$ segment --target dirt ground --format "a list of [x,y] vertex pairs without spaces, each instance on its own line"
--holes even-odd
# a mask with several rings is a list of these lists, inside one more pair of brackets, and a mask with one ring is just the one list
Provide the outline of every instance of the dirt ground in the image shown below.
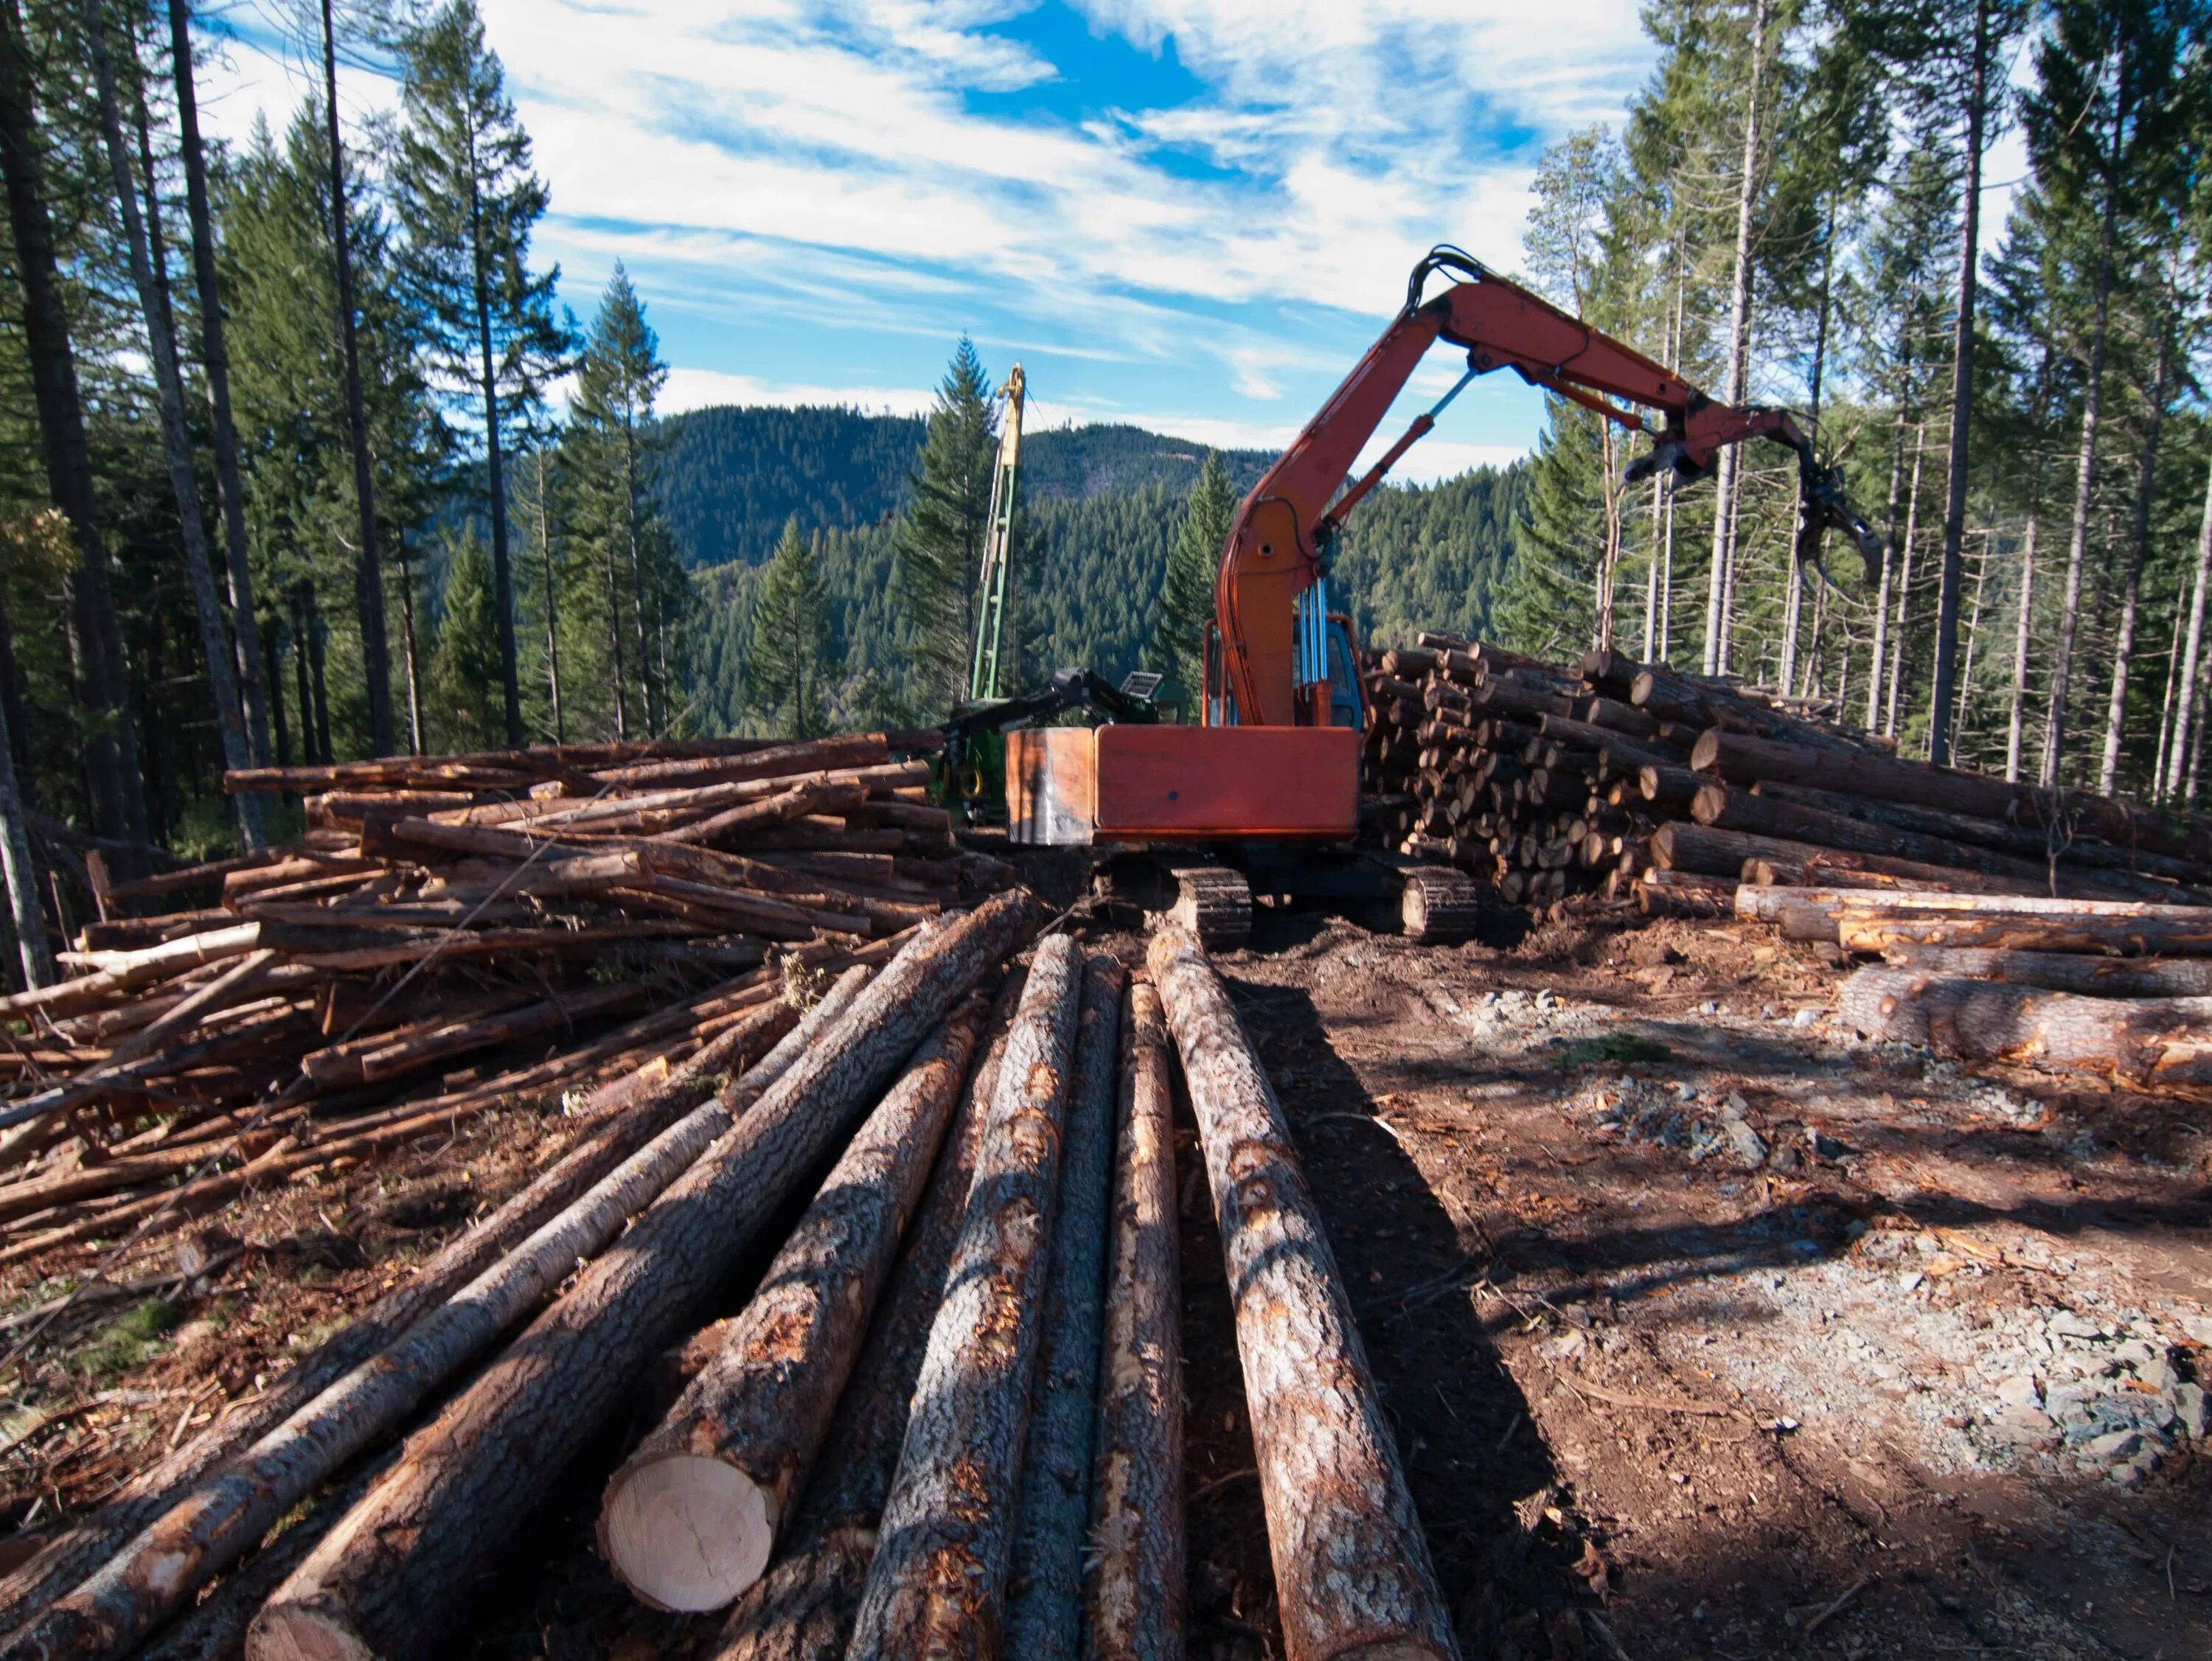
[[[1420,948],[1322,916],[1262,916],[1252,949],[1220,960],[1305,1158],[1469,1658],[2197,1657],[2212,1653],[2212,1483],[2204,1458],[2212,1145],[2203,1106],[2021,1072],[1960,1069],[1904,1046],[1865,1045],[1826,1020],[1838,969],[1752,928],[1569,918],[1460,948]],[[0,1526],[36,1532],[85,1506],[336,1325],[526,1177],[564,1138],[557,1106],[473,1120],[448,1143],[246,1200],[194,1236],[109,1257],[34,1263],[0,1277]],[[1245,1661],[1281,1653],[1222,1264],[1187,1107],[1182,1151],[1191,1654]],[[516,1543],[458,1655],[574,1661],[699,1653],[714,1625],[640,1612],[592,1555],[589,1520],[605,1472],[667,1399],[662,1378],[582,1458],[533,1537]],[[95,1264],[129,1289],[49,1324],[36,1313]]]

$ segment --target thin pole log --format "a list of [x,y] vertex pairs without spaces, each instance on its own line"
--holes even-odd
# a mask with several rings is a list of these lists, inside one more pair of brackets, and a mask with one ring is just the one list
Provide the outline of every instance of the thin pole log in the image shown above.
[[576,1285],[412,1441],[400,1464],[309,1558],[257,1617],[247,1644],[252,1661],[284,1661],[297,1655],[367,1653],[401,1661],[444,1653],[457,1613],[472,1594],[483,1567],[529,1519],[572,1454],[622,1401],[635,1369],[672,1338],[921,1040],[1033,924],[1033,900],[1015,890],[951,922],[924,926],[828,1034],[702,1159],[635,1222],[618,1248],[590,1265]]
[[601,1251],[631,1215],[647,1205],[731,1127],[730,1114],[711,1101],[673,1125],[453,1298],[422,1318],[386,1349],[337,1380],[222,1469],[212,1473],[80,1586],[11,1636],[0,1661],[91,1661],[120,1655],[179,1609],[199,1586],[246,1552],[323,1479],[406,1417],[572,1273],[579,1261]]
[[1131,985],[1124,1008],[1114,1215],[1099,1387],[1098,1451],[1094,1479],[1093,1561],[1087,1584],[1085,1647],[1087,1661],[1180,1661],[1182,1654],[1184,1561],[1180,1274],[1170,1043],[1158,996],[1148,979]]
[[1101,1344],[1106,1234],[1115,1137],[1115,1092],[1126,971],[1111,957],[1094,953],[1085,966],[1058,1195],[1042,1303],[1052,1314],[1042,1337],[1011,1577],[1003,1647],[1024,1661],[1075,1661],[1080,1645],[1084,1547],[1089,1529],[1097,1367]]
[[695,1612],[725,1606],[759,1579],[806,1477],[862,1343],[870,1314],[893,1266],[902,1228],[916,1205],[953,1109],[988,1002],[978,991],[948,1020],[857,1133],[720,1345],[668,1414],[609,1480],[600,1509],[597,1537],[611,1570],[642,1601],[657,1609]]
[[1026,980],[1018,969],[1000,993],[983,1057],[969,1078],[960,1110],[853,1377],[836,1407],[820,1467],[808,1485],[782,1554],[737,1604],[721,1634],[714,1661],[842,1661],[876,1542],[876,1527],[895,1476],[914,1389],[956,1246],[1012,1020]]
[[1072,939],[1056,935],[1039,946],[1010,1037],[943,1302],[930,1332],[894,1484],[888,1498],[848,1656],[850,1661],[938,1655],[997,1655],[1026,1443],[1031,1385],[1043,1318],[1041,1298],[1050,1251],[1064,1117],[1080,992],[1081,958]]
[[[797,1012],[781,1002],[752,1015],[702,1050],[653,1094],[601,1124],[591,1125],[573,1148],[485,1220],[434,1255],[413,1276],[324,1343],[260,1399],[230,1411],[183,1447],[133,1480],[98,1511],[51,1541],[39,1555],[0,1583],[0,1605],[27,1619],[81,1581],[227,1456],[254,1441],[343,1374],[390,1343],[407,1325],[463,1287],[700,1100],[726,1070],[757,1057],[791,1029]],[[781,1052],[779,1045],[753,1070],[763,1072]]]
[[2104,1075],[2136,1085],[2201,1085],[2212,1082],[2212,998],[2131,999],[2091,997],[2003,984],[1926,975],[1915,969],[1870,966],[1852,974],[1838,996],[1837,1018],[1875,1039],[1923,1044],[1965,1059],[2007,1062]]
[[1357,1657],[1457,1661],[1453,1628],[1345,1290],[1273,1093],[1243,1033],[1226,990],[1194,936],[1170,926],[1153,934],[1147,962],[1183,1059],[1223,1240],[1288,1661]]

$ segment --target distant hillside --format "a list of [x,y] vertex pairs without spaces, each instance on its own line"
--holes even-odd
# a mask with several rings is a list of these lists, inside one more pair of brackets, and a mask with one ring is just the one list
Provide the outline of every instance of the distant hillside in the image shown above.
[[[893,600],[895,521],[923,434],[921,421],[839,410],[718,409],[672,420],[662,480],[671,515],[703,602],[697,641],[701,718],[714,730],[740,730],[749,718],[738,696],[760,567],[788,516],[823,532],[822,569],[830,607],[837,724],[862,725],[942,716],[914,702],[908,650]],[[1065,664],[1088,664],[1114,679],[1147,663],[1163,574],[1204,449],[1127,426],[1038,432],[1025,445],[1015,584],[1023,680]],[[1483,468],[1433,486],[1384,487],[1356,512],[1335,549],[1332,596],[1369,640],[1405,640],[1422,627],[1481,633],[1501,575],[1514,555],[1528,473],[1520,463],[1503,470]],[[1224,455],[1236,490],[1246,491],[1274,458],[1249,450]]]
[[[848,408],[721,407],[690,411],[663,423],[660,493],[685,566],[696,568],[764,561],[787,519],[796,515],[803,530],[855,529],[883,521],[904,505],[924,427],[921,418],[865,414]],[[1123,425],[1042,430],[1027,434],[1022,457],[1022,495],[1030,503],[1130,494],[1157,486],[1179,495],[1195,477],[1205,446]],[[1258,450],[1223,453],[1234,487],[1241,494],[1275,458]]]

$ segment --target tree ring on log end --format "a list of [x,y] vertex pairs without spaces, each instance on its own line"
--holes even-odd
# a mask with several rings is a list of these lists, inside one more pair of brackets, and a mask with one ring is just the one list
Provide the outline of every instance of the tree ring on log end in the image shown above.
[[249,1631],[246,1652],[251,1661],[377,1661],[373,1651],[344,1625],[306,1606],[290,1606],[274,1615],[266,1610],[254,1621]]
[[765,1491],[743,1471],[720,1459],[678,1454],[625,1470],[606,1501],[600,1543],[614,1572],[639,1598],[661,1609],[695,1614],[729,1604],[763,1574],[774,1535]]

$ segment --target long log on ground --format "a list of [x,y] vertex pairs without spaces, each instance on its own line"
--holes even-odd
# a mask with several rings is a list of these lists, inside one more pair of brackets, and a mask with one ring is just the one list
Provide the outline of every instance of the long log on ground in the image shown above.
[[1851,907],[1837,918],[1837,939],[1847,950],[1880,954],[1901,944],[2106,954],[2125,956],[2212,956],[2212,911],[2203,913],[2200,920],[2181,923],[2164,919],[1987,912],[1881,912]]
[[957,1010],[862,1125],[713,1355],[662,1421],[608,1481],[597,1527],[600,1549],[617,1578],[644,1602],[660,1609],[694,1612],[725,1607],[759,1578],[814,1460],[951,1115],[988,1003],[979,992]]
[[1891,948],[1883,954],[1888,963],[1923,975],[1982,979],[2098,997],[2212,997],[2212,958],[2169,961],[2104,957],[2069,953],[1905,945]]
[[1639,873],[1633,882],[1634,896],[1642,912],[1647,916],[1711,918],[1733,915],[1737,882],[1728,877],[1698,876],[1661,868]]
[[104,961],[96,973],[0,998],[0,1019],[40,1010],[50,1019],[78,1012],[199,965],[244,955],[263,947],[264,924],[248,922],[198,933],[134,951],[96,955]]
[[1048,1264],[1064,1120],[1082,977],[1081,955],[1067,937],[1053,936],[1038,947],[1008,1043],[943,1303],[932,1326],[893,1487],[886,1502],[848,1656],[853,1661],[936,1655],[986,1657],[997,1654],[1021,1482],[1032,1381],[1043,1314],[1040,1296]]
[[199,1586],[252,1547],[283,1515],[334,1470],[402,1421],[553,1290],[684,1172],[731,1125],[730,1115],[717,1101],[697,1107],[611,1173],[477,1278],[419,1319],[387,1347],[337,1380],[231,1461],[210,1474],[81,1585],[14,1634],[0,1653],[0,1661],[84,1661],[121,1655],[177,1609]]
[[1092,954],[1085,967],[1072,1078],[1068,1090],[1060,1175],[1042,1305],[1052,1313],[1042,1337],[1010,1578],[1003,1649],[1028,1661],[1075,1661],[1080,1645],[1084,1549],[1089,1531],[1097,1370],[1102,1332],[1106,1234],[1113,1172],[1121,1018],[1127,974],[1119,963],[1103,954]]
[[1903,829],[1881,821],[1832,812],[1822,808],[1715,781],[1702,785],[1692,803],[1692,816],[1702,824],[1929,867],[1972,871],[2031,891],[2075,898],[2130,899],[2155,903],[2176,899],[2173,885],[2119,870],[2085,870],[2053,864],[2047,858],[2027,860],[1948,836]]
[[961,1226],[1012,1021],[1026,980],[1018,970],[1000,993],[988,1042],[967,1085],[960,1108],[859,1361],[833,1417],[819,1467],[807,1486],[782,1552],[735,1607],[720,1635],[714,1661],[842,1661],[875,1546],[877,1525],[897,1468],[910,1402]]
[[362,1653],[402,1661],[442,1653],[482,1569],[530,1519],[571,1456],[624,1398],[633,1373],[674,1336],[931,1029],[1033,925],[1034,900],[1016,890],[953,920],[922,929],[815,1046],[544,1314],[412,1440],[401,1464],[308,1559],[256,1619],[247,1649],[255,1661]]
[[826,777],[807,781],[777,796],[731,808],[665,834],[665,840],[680,843],[705,843],[724,837],[732,837],[774,827],[813,814],[840,814],[866,801],[866,787],[855,783],[831,784]]
[[740,756],[647,761],[593,773],[598,783],[629,787],[684,780],[714,779],[737,782],[883,764],[890,754],[884,735],[878,733],[837,737],[777,745]]
[[2033,825],[2077,824],[2100,839],[2123,846],[2136,846],[2202,863],[2212,851],[2203,827],[2171,830],[2153,814],[2085,792],[2055,792],[1990,777],[1869,752],[1847,752],[1775,742],[1716,728],[1701,736],[1692,755],[1692,767],[1747,785],[1770,779],[1871,797],[1922,804],[1953,813]]
[[1124,1011],[1111,1247],[1101,1363],[1091,1566],[1086,1589],[1086,1655],[1093,1661],[1182,1661],[1184,1582],[1180,1283],[1170,1040],[1157,991],[1141,979],[1131,986]]
[[2104,1075],[2136,1086],[2212,1084],[2212,997],[2134,999],[2094,997],[2019,985],[1924,974],[1915,969],[1875,966],[1859,970],[1845,982],[1838,997],[1837,1017],[1871,1038],[1929,1045],[1943,1052],[1970,1060],[2007,1062]]
[[1788,865],[1817,882],[1823,873],[1862,871],[1908,880],[1931,888],[1953,888],[1962,891],[2033,894],[2041,887],[2037,882],[1925,864],[1918,862],[1831,849],[1802,842],[1747,834],[1687,821],[1674,821],[1660,826],[1650,841],[1653,861],[1661,867],[1709,876],[1740,876],[1746,864],[1759,859]]
[[1382,1657],[1456,1661],[1453,1628],[1346,1292],[1278,1104],[1240,1024],[1230,997],[1203,949],[1189,933],[1169,926],[1154,933],[1147,960],[1184,1063],[1224,1246],[1287,1661]]
[[653,1093],[601,1125],[588,1127],[575,1145],[483,1221],[440,1250],[408,1280],[317,1347],[264,1395],[233,1407],[190,1442],[132,1480],[101,1508],[56,1537],[0,1584],[0,1606],[17,1619],[27,1618],[83,1579],[221,1460],[258,1439],[506,1253],[718,1085],[723,1074],[759,1058],[765,1069],[797,1015],[788,1004],[781,1003],[759,1010],[719,1038]]
[[2073,834],[2043,825],[2014,823],[1948,811],[1921,803],[1865,797],[1809,785],[1765,779],[1752,787],[1757,795],[1845,815],[1911,831],[1988,846],[2037,862],[2056,859],[2063,864],[2172,879],[2177,883],[2199,882],[2206,876],[2202,868],[2185,859]]
[[1810,903],[1840,909],[1928,912],[2067,918],[2140,919],[2190,924],[2212,918],[2206,908],[2134,901],[2087,900],[2038,895],[1980,894],[1940,890],[1900,889],[1875,892],[1846,886],[1776,888],[1747,886],[1738,894],[1738,914],[1752,920],[1771,920],[1771,913]]

